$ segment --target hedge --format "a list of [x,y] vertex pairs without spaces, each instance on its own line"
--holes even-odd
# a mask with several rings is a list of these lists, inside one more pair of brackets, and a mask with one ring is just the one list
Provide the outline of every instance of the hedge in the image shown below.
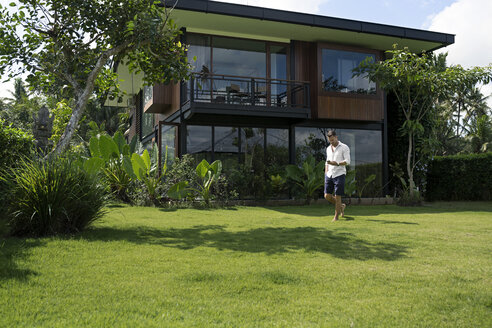
[[427,175],[426,199],[430,201],[441,200],[492,200],[492,152],[481,154],[455,155],[451,156],[437,156],[430,163]]
[[21,157],[29,156],[34,148],[34,140],[32,136],[22,130],[13,127],[4,120],[0,119],[0,169],[15,166]]

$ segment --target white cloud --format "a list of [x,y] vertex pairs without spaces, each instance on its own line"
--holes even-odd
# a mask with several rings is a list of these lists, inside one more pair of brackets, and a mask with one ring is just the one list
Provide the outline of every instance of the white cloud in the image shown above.
[[[455,43],[439,51],[444,52],[448,51],[448,64],[460,65],[466,68],[477,66],[485,66],[492,63],[492,1],[488,0],[458,0],[433,17],[429,26],[429,30],[455,34]],[[481,87],[482,93],[486,96],[492,94],[492,84]],[[488,100],[489,107],[492,107],[492,95]]]
[[304,0],[301,2],[298,0],[217,0],[215,1],[222,2],[234,3],[238,4],[254,6],[276,9],[316,14],[319,13],[319,6],[323,3],[330,1],[328,0]]

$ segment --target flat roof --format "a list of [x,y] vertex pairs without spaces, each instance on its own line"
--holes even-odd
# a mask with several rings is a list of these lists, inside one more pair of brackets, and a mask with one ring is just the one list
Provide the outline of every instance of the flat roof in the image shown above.
[[413,52],[431,51],[454,43],[454,34],[450,34],[354,20],[266,8],[205,0],[173,0],[165,2],[168,7],[176,6],[171,15],[178,25],[184,27],[189,31],[252,38],[263,38],[275,41],[288,41],[293,40],[317,42],[330,42],[382,50],[390,49],[393,43],[409,47]]

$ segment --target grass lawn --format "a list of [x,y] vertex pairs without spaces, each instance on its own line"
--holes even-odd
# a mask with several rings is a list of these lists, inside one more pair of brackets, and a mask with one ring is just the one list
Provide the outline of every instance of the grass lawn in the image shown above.
[[14,238],[0,239],[0,327],[331,327],[492,327],[492,203],[437,203],[418,208],[402,208],[394,206],[354,206],[347,208],[345,220],[331,224],[333,207],[324,205],[268,208],[240,207],[206,210],[185,209],[175,210],[134,207],[111,207],[103,218],[83,234],[65,238],[22,239]]

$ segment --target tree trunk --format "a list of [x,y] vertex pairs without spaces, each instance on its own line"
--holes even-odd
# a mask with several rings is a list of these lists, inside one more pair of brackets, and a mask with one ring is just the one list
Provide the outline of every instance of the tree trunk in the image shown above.
[[76,90],[76,102],[74,108],[73,108],[71,117],[65,129],[65,130],[55,148],[54,153],[56,155],[60,155],[68,147],[73,136],[78,126],[81,116],[82,118],[83,111],[87,104],[89,98],[94,88],[93,84],[87,85],[85,89],[81,91]]
[[413,151],[413,132],[409,132],[409,140],[407,158],[407,172],[409,179],[409,188],[410,192],[414,192],[412,191],[415,190],[415,185],[413,177],[412,155]]
[[69,145],[72,138],[78,126],[81,117],[89,99],[94,89],[96,79],[109,58],[112,56],[116,55],[125,49],[128,45],[129,41],[126,42],[106,51],[100,55],[94,67],[86,79],[84,88],[81,87],[72,76],[68,76],[68,80],[72,85],[74,89],[76,97],[75,99],[76,103],[72,111],[72,115],[63,134],[62,135],[53,152],[57,155],[61,154]]

